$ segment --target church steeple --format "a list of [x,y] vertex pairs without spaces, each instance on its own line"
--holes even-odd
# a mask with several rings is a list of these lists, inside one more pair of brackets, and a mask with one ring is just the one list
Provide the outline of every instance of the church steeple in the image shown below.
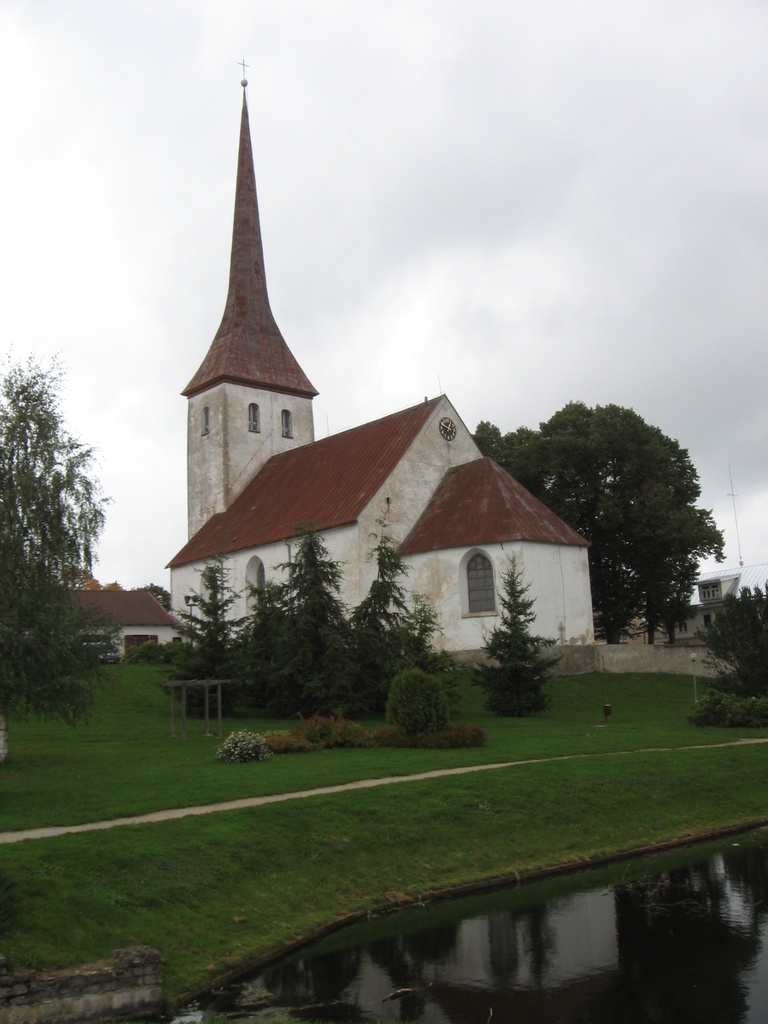
[[188,398],[223,382],[228,382],[292,395],[313,397],[317,393],[288,347],[273,316],[268,298],[246,95],[244,87],[240,134],[237,178],[228,293],[222,321],[205,358],[183,393]]
[[285,342],[272,314],[267,292],[247,104],[244,93],[241,120],[229,286],[222,322],[202,363],[183,393],[188,399],[187,465],[188,485],[188,527],[190,537],[213,515],[225,511],[273,455],[314,441],[312,402],[316,392]]

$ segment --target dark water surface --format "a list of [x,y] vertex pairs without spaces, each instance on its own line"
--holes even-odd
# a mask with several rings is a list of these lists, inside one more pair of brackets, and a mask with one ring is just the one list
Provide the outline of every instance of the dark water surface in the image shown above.
[[713,1024],[765,1024],[768,1020],[768,831],[761,830],[709,844],[475,896],[417,907],[346,928],[221,992],[183,1019],[200,1021],[220,1014],[243,1020],[286,1019],[340,1021],[422,1021],[428,1024]]

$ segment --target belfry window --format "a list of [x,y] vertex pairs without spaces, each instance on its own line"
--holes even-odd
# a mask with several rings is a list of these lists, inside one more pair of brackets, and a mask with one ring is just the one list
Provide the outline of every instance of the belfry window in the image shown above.
[[495,611],[496,603],[493,572],[493,568],[488,558],[478,553],[471,558],[467,565],[467,584],[468,606],[469,612],[490,612]]
[[283,409],[281,414],[282,436],[285,438],[293,438],[292,423],[292,415],[290,411],[286,409]]
[[260,432],[260,412],[259,405],[255,403],[250,403],[248,409],[248,430],[251,432]]

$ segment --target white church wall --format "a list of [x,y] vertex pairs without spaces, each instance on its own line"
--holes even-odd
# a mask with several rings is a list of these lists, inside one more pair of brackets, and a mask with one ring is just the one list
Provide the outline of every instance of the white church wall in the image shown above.
[[[233,618],[247,615],[251,606],[249,602],[249,583],[257,586],[259,562],[263,568],[263,580],[281,584],[287,577],[286,565],[293,560],[300,537],[292,537],[285,541],[280,541],[258,547],[231,553],[222,557],[231,590],[238,596],[232,611]],[[322,536],[331,559],[340,565],[343,575],[341,599],[351,609],[359,602],[360,577],[358,571],[358,532],[356,526],[352,525],[327,531]],[[172,607],[183,612],[186,608],[185,596],[193,596],[200,592],[200,576],[205,562],[174,568],[171,573]],[[375,572],[375,567],[365,585],[364,595]]]
[[[409,589],[430,596],[444,633],[437,638],[437,646],[448,651],[476,650],[482,647],[490,631],[500,623],[500,593],[503,573],[510,566],[512,557],[530,589],[527,595],[535,600],[533,631],[560,644],[588,644],[593,642],[592,611],[586,548],[526,542],[520,542],[418,553],[405,559],[412,569],[409,579]],[[495,612],[471,613],[467,610],[466,589],[466,562],[473,553],[483,553],[493,565],[498,608]]]

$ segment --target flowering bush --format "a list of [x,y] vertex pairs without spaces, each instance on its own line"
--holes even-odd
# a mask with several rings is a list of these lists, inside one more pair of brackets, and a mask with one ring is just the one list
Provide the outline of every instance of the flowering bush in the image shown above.
[[232,763],[241,763],[266,760],[272,756],[272,751],[267,745],[264,739],[260,734],[248,731],[232,732],[217,749],[216,757],[220,760]]

